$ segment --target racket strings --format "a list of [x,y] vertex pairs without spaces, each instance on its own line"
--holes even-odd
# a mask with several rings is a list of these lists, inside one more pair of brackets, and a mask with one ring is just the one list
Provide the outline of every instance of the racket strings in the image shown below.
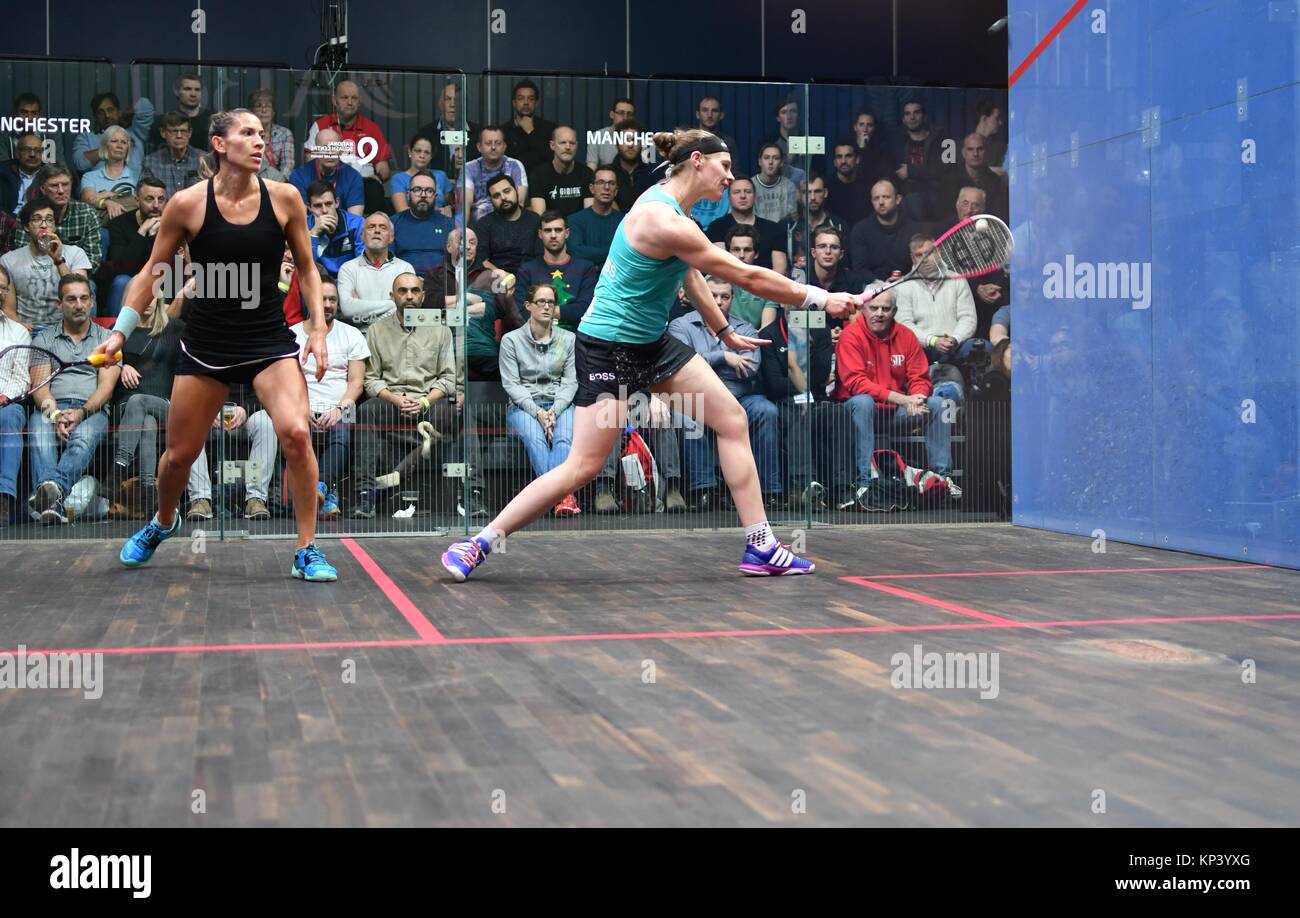
[[935,255],[941,269],[949,275],[966,276],[990,272],[1009,263],[1011,255],[1011,237],[1000,222],[986,219],[984,230],[977,229],[977,222],[972,222],[958,229],[936,246]]

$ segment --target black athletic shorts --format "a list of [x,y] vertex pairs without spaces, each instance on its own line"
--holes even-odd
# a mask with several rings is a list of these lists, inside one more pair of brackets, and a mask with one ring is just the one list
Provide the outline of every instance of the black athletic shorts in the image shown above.
[[592,405],[603,395],[625,399],[675,374],[695,356],[694,350],[666,332],[659,340],[648,344],[636,344],[612,342],[592,337],[578,331],[575,358],[578,388],[574,403],[578,407]]
[[251,385],[255,377],[272,364],[284,359],[297,359],[299,355],[295,353],[267,359],[259,359],[227,367],[210,366],[198,359],[182,348],[178,357],[174,373],[178,375],[200,375],[209,377],[229,385]]

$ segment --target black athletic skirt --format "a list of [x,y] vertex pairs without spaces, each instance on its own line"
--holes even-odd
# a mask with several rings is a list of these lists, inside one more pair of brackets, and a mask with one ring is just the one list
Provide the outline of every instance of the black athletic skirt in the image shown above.
[[295,349],[292,353],[272,357],[261,357],[227,366],[214,365],[208,361],[222,358],[202,353],[192,353],[182,346],[174,371],[175,375],[198,375],[207,376],[229,385],[250,385],[258,374],[272,364],[284,359],[298,359],[301,353]]
[[592,337],[578,331],[575,359],[578,388],[574,403],[578,407],[592,405],[603,396],[625,399],[675,374],[695,356],[694,350],[666,332],[659,340],[648,344],[636,344],[612,342]]

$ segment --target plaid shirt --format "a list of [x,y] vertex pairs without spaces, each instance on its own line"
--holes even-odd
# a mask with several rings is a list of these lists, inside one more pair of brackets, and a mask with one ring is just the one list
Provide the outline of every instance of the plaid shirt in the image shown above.
[[0,211],[0,255],[12,250],[16,247],[17,219],[10,214]]
[[[83,250],[91,263],[91,273],[97,269],[102,259],[102,250],[100,228],[97,210],[84,202],[70,201],[64,214],[57,226],[57,234],[61,242],[77,246]],[[25,227],[19,226],[15,237],[13,249],[28,245],[31,241]]]
[[273,123],[270,131],[269,157],[270,165],[288,177],[295,167],[294,137],[291,131],[286,127]]
[[143,163],[143,174],[155,176],[165,184],[168,200],[178,192],[200,181],[199,166],[200,152],[192,147],[187,147],[185,155],[178,162],[169,147],[165,147],[146,156]]

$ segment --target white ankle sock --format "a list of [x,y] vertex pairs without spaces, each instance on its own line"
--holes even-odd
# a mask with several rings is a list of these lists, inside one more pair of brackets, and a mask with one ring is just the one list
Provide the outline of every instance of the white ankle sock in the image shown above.
[[484,553],[489,553],[501,537],[502,534],[488,525],[474,538],[486,543],[487,547]]
[[747,544],[754,545],[761,550],[766,551],[778,543],[767,520],[746,529]]

